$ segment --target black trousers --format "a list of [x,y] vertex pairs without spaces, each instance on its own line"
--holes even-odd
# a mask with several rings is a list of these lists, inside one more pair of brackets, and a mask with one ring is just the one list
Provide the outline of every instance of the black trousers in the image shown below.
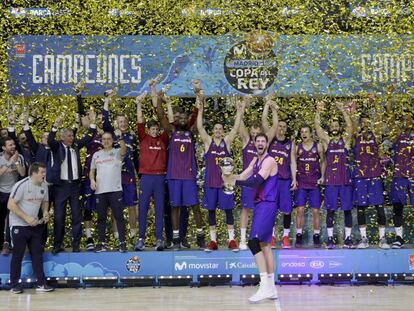
[[10,195],[10,193],[6,193],[0,192],[0,247],[2,246],[5,241],[10,243],[10,229],[8,223],[9,211],[7,207],[8,200]]
[[22,262],[27,245],[28,246],[32,261],[33,270],[37,279],[37,284],[41,286],[46,284],[46,279],[44,274],[43,265],[42,227],[40,226],[31,227],[29,226],[13,226],[11,229],[11,234],[13,249],[10,267],[10,275],[11,287],[15,287],[17,285],[21,275]]
[[124,207],[122,201],[122,191],[118,191],[114,192],[111,192],[99,194],[96,194],[96,205],[98,217],[98,232],[99,242],[104,243],[106,242],[106,223],[107,219],[108,207],[111,207],[112,213],[116,221],[119,237],[120,242],[125,242],[125,222],[123,212]]
[[80,182],[65,182],[61,184],[52,186],[52,190],[54,199],[54,249],[62,246],[65,228],[66,208],[68,202],[70,206],[71,216],[72,240],[72,247],[79,247],[81,237],[82,233],[81,220],[80,193]]

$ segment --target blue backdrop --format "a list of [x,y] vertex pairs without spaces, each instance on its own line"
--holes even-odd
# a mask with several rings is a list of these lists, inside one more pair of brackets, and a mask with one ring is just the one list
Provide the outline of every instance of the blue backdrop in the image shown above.
[[120,96],[135,96],[147,88],[146,81],[160,74],[164,74],[160,87],[171,86],[166,94],[174,96],[192,96],[191,79],[201,79],[207,96],[217,96],[235,94],[248,94],[263,95],[273,89],[279,96],[304,95],[320,95],[349,96],[362,92],[382,92],[387,85],[394,83],[398,86],[395,92],[404,93],[413,88],[414,54],[410,48],[414,36],[397,36],[393,37],[360,35],[340,36],[317,35],[275,36],[269,46],[261,50],[244,36],[226,35],[220,36],[13,36],[8,41],[9,92],[13,95],[73,95],[73,84],[82,79],[86,81],[85,95],[102,95],[107,88],[118,87]]

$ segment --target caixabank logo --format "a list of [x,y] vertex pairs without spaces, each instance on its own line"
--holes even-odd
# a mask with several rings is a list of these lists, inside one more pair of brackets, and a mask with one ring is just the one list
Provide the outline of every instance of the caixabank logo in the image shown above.
[[224,72],[227,80],[233,88],[240,92],[247,94],[260,95],[270,88],[274,82],[278,72],[278,61],[276,55],[272,49],[274,43],[270,34],[262,31],[257,31],[250,34],[247,40],[238,43],[230,48],[225,58],[224,67]]

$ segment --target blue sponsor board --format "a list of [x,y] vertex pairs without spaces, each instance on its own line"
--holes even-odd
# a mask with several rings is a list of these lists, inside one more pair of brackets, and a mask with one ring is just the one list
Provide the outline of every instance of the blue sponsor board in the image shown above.
[[389,84],[395,83],[397,93],[405,93],[414,87],[414,54],[410,46],[414,37],[409,35],[405,36],[355,35],[342,36],[314,35],[279,36],[259,33],[247,36],[235,35],[210,36],[14,36],[8,40],[8,87],[11,95],[73,95],[73,85],[81,80],[86,82],[85,96],[103,95],[105,89],[117,87],[119,96],[135,96],[148,89],[147,81],[160,74],[164,75],[158,87],[168,89],[167,94],[173,96],[193,96],[191,79],[201,79],[206,96],[216,96],[250,94],[261,96],[273,90],[278,96],[312,95],[352,96],[361,92],[382,93]]
[[[116,252],[98,253],[62,253],[55,256],[48,253],[44,255],[44,267],[46,275],[55,277],[76,276],[80,277],[91,276],[110,276],[169,275],[193,275],[194,279],[200,274],[232,274],[234,282],[238,282],[241,274],[258,274],[254,259],[250,252],[244,252],[218,251],[207,253],[200,251],[186,251],[172,252],[166,251],[164,252],[132,252],[121,254]],[[276,269],[276,274],[303,273],[313,273],[313,281],[317,281],[317,273],[401,273],[414,272],[414,249],[388,250],[371,249],[363,250],[323,250],[308,249],[304,250],[285,250],[275,251]],[[9,277],[10,257],[2,257],[0,259],[0,276],[3,284]],[[34,277],[30,258],[25,257],[22,268],[22,278]]]

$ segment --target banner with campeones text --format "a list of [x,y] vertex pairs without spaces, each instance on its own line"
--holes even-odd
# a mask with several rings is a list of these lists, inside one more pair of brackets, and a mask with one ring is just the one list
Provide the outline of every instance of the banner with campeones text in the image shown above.
[[73,95],[73,85],[82,80],[86,83],[85,96],[103,96],[105,89],[116,88],[119,96],[134,96],[149,90],[147,81],[162,74],[158,88],[164,88],[169,96],[193,96],[191,79],[200,79],[206,96],[221,96],[250,94],[261,97],[273,90],[278,96],[316,96],[320,95],[343,96],[352,96],[362,92],[383,93],[389,84],[395,84],[397,93],[403,94],[413,90],[414,62],[414,36],[349,35],[345,36],[321,35],[280,35],[258,32],[245,35],[203,36],[14,36],[8,40],[8,82],[9,94],[17,96],[46,95],[52,96]]

